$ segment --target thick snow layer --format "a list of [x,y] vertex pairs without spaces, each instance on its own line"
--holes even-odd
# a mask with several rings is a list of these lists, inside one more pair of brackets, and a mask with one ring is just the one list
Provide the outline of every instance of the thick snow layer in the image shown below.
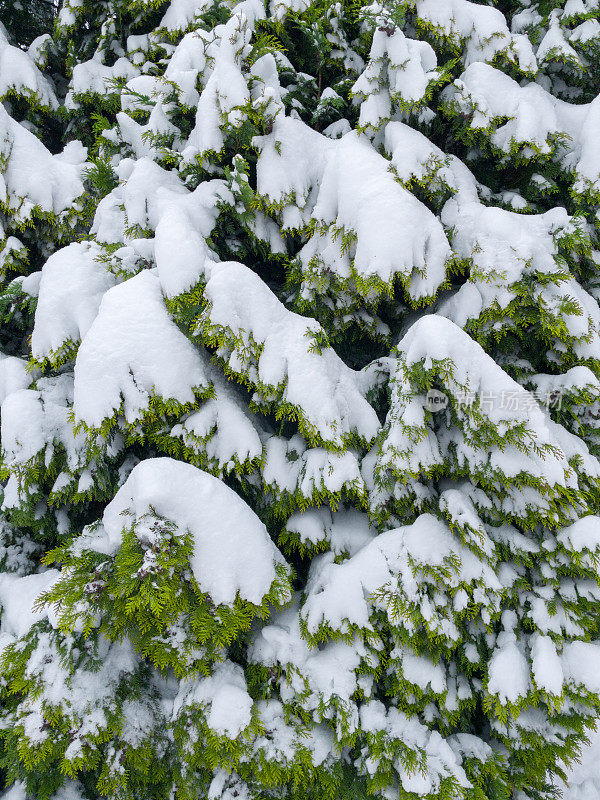
[[100,426],[103,420],[111,417],[123,406],[123,413],[128,422],[133,422],[146,410],[152,395],[184,404],[194,402],[196,389],[207,390],[209,383],[206,372],[207,359],[178,328],[167,312],[158,277],[146,270],[110,290],[103,297],[98,314],[81,343],[75,364],[74,409],[76,419],[90,426]]
[[596,191],[600,190],[600,156],[596,144],[600,127],[600,98],[588,104],[575,105],[558,99],[534,82],[521,86],[506,74],[486,64],[478,62],[469,66],[452,87],[445,89],[446,97],[464,113],[472,113],[471,128],[484,130],[494,123],[491,142],[507,154],[513,145],[528,145],[543,154],[552,154],[555,140],[562,141],[556,156],[564,169],[575,174],[574,191],[583,192],[589,185]]
[[112,66],[106,66],[96,58],[76,64],[73,69],[73,73],[70,86],[70,91],[66,102],[68,107],[74,105],[73,95],[97,94],[103,96],[115,92],[115,88],[110,82],[119,79],[129,80],[139,74],[138,70],[126,57],[119,57]]
[[257,459],[262,454],[263,448],[256,420],[236,392],[234,386],[223,378],[217,370],[211,368],[208,374],[213,385],[214,396],[206,400],[197,411],[193,412],[172,428],[170,435],[176,438],[181,438],[186,445],[193,450],[204,454],[210,462],[215,461],[221,471],[229,471],[236,465]]
[[434,169],[441,170],[451,157],[447,155],[435,145],[423,134],[410,126],[398,121],[392,121],[386,125],[384,135],[385,149],[390,155],[390,162],[401,182],[408,183],[413,179],[420,180],[429,172]]
[[376,535],[375,529],[370,526],[366,514],[352,509],[333,511],[327,507],[321,508],[310,508],[303,512],[298,512],[292,515],[286,522],[286,530],[291,533],[295,533],[303,544],[327,542],[331,550],[337,555],[346,553],[352,556],[371,541]]
[[[153,107],[146,124],[142,125],[138,123],[127,114],[123,112],[117,113],[116,118],[118,126],[118,138],[130,147],[136,158],[148,157],[153,159],[160,157],[160,147],[153,143],[156,137],[163,137],[175,140],[179,133],[177,127],[172,124],[166,113],[162,102],[157,102]],[[107,131],[106,138],[110,138]]]
[[29,54],[9,44],[2,27],[0,29],[0,99],[4,99],[9,94],[31,96],[42,106],[48,107],[54,110],[58,109],[58,102],[52,86],[39,70]]
[[[372,607],[382,604],[372,596],[383,589],[397,592],[399,587],[411,608],[420,609],[424,616],[432,618],[438,609],[428,608],[427,584],[417,565],[424,564],[429,569],[442,566],[452,560],[456,566],[447,574],[447,587],[476,583],[485,587],[481,595],[482,601],[484,592],[497,593],[502,587],[493,569],[453,537],[448,527],[432,515],[424,514],[419,517],[414,524],[385,532],[361,549],[350,559],[340,564],[334,563],[329,556],[323,556],[309,583],[307,596],[300,612],[310,633],[315,634],[323,624],[335,630],[348,631],[349,627],[368,629]],[[442,623],[445,634],[456,639],[459,632]]]
[[[165,71],[165,78],[176,86],[180,102],[187,107],[196,107],[200,96],[196,88],[198,76],[203,74],[207,63],[207,56],[206,51],[207,43],[213,37],[210,33],[202,29],[198,29],[186,34],[178,44],[170,58]],[[174,8],[174,3],[170,4],[169,12]]]
[[4,162],[0,180],[0,201],[8,204],[21,220],[29,219],[34,208],[57,215],[73,208],[76,199],[82,195],[84,188],[81,178],[82,168],[81,164],[73,164],[57,155],[52,155],[45,147],[39,139],[10,117],[4,107],[0,103],[0,156]]
[[439,75],[436,69],[437,61],[435,52],[429,43],[408,38],[398,27],[391,35],[386,26],[380,26],[375,29],[367,67],[352,87],[352,94],[361,99],[359,122],[361,129],[372,128],[376,130],[392,116],[393,106],[398,103],[408,106],[415,106],[423,101],[430,85]]
[[580,759],[567,770],[568,775],[567,784],[559,780],[558,785],[562,793],[563,800],[599,800],[600,796],[600,731],[593,731],[589,736],[590,744],[583,747]]
[[[91,231],[100,243],[121,243],[125,240],[146,234],[150,230],[155,230],[159,222],[163,207],[161,202],[166,190],[169,200],[175,194],[186,195],[187,190],[175,171],[163,169],[150,158],[144,157],[136,160],[128,158],[121,160],[117,168],[117,174],[122,183],[101,200],[97,207]],[[127,236],[128,228],[132,228],[137,232]]]
[[51,378],[42,378],[37,381],[37,390],[25,389],[9,394],[2,404],[1,425],[2,454],[6,465],[18,472],[33,458],[46,448],[45,460],[48,464],[56,444],[65,449],[68,467],[74,471],[79,465],[84,440],[81,434],[74,436],[70,416],[73,393],[73,380],[70,373]]
[[569,550],[579,552],[585,549],[594,552],[600,549],[600,517],[591,515],[582,517],[573,524],[567,528],[562,529],[557,536],[557,540]]
[[94,243],[85,242],[80,244],[72,244],[54,253],[43,266],[35,317],[35,323],[31,341],[32,355],[41,361],[68,342],[77,343],[87,332],[97,314],[103,294],[116,283],[115,278],[99,260],[102,252]]
[[[254,62],[251,71],[254,81],[251,90],[253,105],[259,106],[264,105],[269,116],[275,117],[279,114],[284,112],[283,98],[288,90],[281,87],[276,59],[272,53],[266,53]],[[328,90],[325,90],[321,98],[322,102]]]
[[[227,342],[231,335],[232,352],[228,362],[229,369],[240,374],[249,374],[250,380],[281,390],[282,400],[297,408],[310,426],[326,441],[339,445],[353,432],[369,441],[376,435],[379,425],[376,413],[363,396],[361,374],[347,367],[330,347],[325,347],[318,353],[310,337],[322,332],[321,326],[314,320],[288,311],[258,275],[242,264],[228,262],[215,267],[204,291],[208,306],[202,317],[203,323],[222,334]],[[255,357],[250,357],[257,345],[260,349]]]
[[437,0],[416,0],[416,12],[418,20],[433,28],[436,32],[456,43],[462,44],[464,48],[463,58],[466,65],[476,62],[491,61],[499,54],[504,54],[507,59],[517,64],[522,71],[533,73],[537,71],[537,61],[527,35],[510,33],[504,14],[498,9],[465,0],[445,0],[441,3]]
[[36,377],[35,373],[30,372],[26,361],[17,357],[4,355],[0,352],[0,406],[8,395],[12,393],[28,387]]
[[161,79],[152,75],[142,74],[129,79],[123,88],[120,97],[121,110],[126,112],[135,113],[136,111],[145,112],[151,112],[158,105],[162,105],[161,101],[168,92],[168,88]]
[[239,109],[250,101],[250,93],[241,68],[242,59],[249,51],[249,42],[252,31],[247,17],[241,9],[234,13],[225,24],[216,26],[214,30],[215,38],[206,50],[212,68],[206,76],[206,81],[197,105],[194,127],[183,150],[183,159],[191,162],[197,157],[211,151],[220,152],[224,144],[223,122],[225,118],[234,128],[244,120],[244,113]]
[[288,493],[293,496],[296,492],[307,499],[324,491],[337,495],[343,489],[364,494],[365,483],[361,475],[358,454],[352,450],[333,452],[322,447],[307,448],[305,441],[301,436],[295,436],[288,440],[278,436],[272,436],[265,442],[262,475],[266,485],[277,495]]
[[142,461],[136,466],[103,513],[101,533],[83,536],[81,546],[112,554],[119,549],[124,531],[145,515],[152,513],[175,524],[178,534],[190,533],[195,544],[190,563],[194,575],[202,591],[208,593],[215,604],[232,604],[237,596],[258,605],[268,593],[276,577],[275,565],[284,563],[284,559],[270,539],[265,526],[242,499],[218,479],[188,464],[168,458],[158,458]]
[[117,188],[114,192],[121,200],[128,226],[134,226],[142,231],[149,229],[155,230],[159,222],[163,209],[163,199],[165,191],[169,192],[169,200],[173,194],[186,195],[187,191],[183,183],[175,171],[163,169],[150,158],[143,157],[138,159],[125,159],[119,163],[119,176],[124,182],[123,186]]
[[0,647],[12,638],[19,638],[25,635],[34,624],[47,617],[47,610],[34,610],[35,602],[40,595],[50,589],[60,575],[58,570],[53,569],[41,573],[20,577],[4,572],[0,576],[0,600],[1,612],[0,635]]
[[[255,139],[260,148],[260,155],[257,164],[257,191],[275,204],[287,205],[291,199],[300,207],[295,219],[283,217],[283,227],[300,227],[309,221],[314,201],[313,191],[318,186],[330,153],[331,141],[297,119],[280,115],[274,121],[272,134]],[[305,212],[301,217],[299,212],[306,208]],[[295,214],[293,207],[289,215]]]
[[402,764],[402,760],[398,758],[394,765],[403,788],[407,792],[419,795],[435,794],[439,791],[441,779],[452,776],[461,787],[468,788],[472,787],[461,765],[461,757],[437,731],[432,731],[415,717],[411,717],[394,707],[388,708],[378,700],[371,700],[360,708],[360,721],[362,730],[372,735],[393,741],[400,741],[409,748],[425,755],[426,769],[409,769]]
[[[447,319],[431,314],[414,323],[398,345],[400,356],[392,381],[391,405],[386,422],[386,435],[376,459],[376,471],[391,470],[399,477],[416,477],[420,470],[427,470],[455,458],[458,469],[476,473],[494,474],[514,478],[521,476],[518,486],[509,485],[501,501],[507,513],[519,517],[535,507],[539,512],[550,507],[540,490],[522,488],[522,477],[527,474],[556,491],[564,487],[577,487],[577,478],[567,459],[577,452],[566,430],[554,425],[535,399],[510,377],[470,336]],[[428,421],[426,396],[415,391],[410,375],[418,363],[441,379],[459,424],[435,432]],[[485,433],[487,425],[505,440],[495,444]],[[586,463],[594,462],[584,446],[579,453]],[[480,418],[472,416],[475,402]]]
[[178,31],[187,29],[195,19],[211,7],[209,0],[171,0],[168,8],[159,25],[169,31]]
[[[249,652],[250,661],[270,667],[280,666],[288,669],[288,683],[281,686],[281,695],[284,702],[297,702],[308,688],[309,696],[301,700],[305,708],[312,710],[320,701],[327,703],[334,697],[348,704],[359,685],[358,669],[366,649],[357,637],[352,643],[340,642],[331,642],[318,648],[311,648],[302,636],[298,608],[294,606],[272,616],[268,624],[253,638]],[[361,682],[363,690],[367,688],[366,682]]]
[[[280,116],[275,121],[273,133],[261,140],[261,153],[257,166],[257,190],[272,202],[286,206],[293,196],[299,207],[283,208],[283,227],[300,227],[312,219],[318,223],[317,230],[299,255],[303,265],[318,271],[330,271],[346,281],[355,274],[360,281],[374,280],[390,285],[398,274],[414,298],[433,295],[444,279],[446,262],[450,255],[450,246],[440,223],[433,214],[397,181],[389,168],[389,162],[377,153],[366,137],[352,131],[338,140],[332,141],[314,131],[299,120]],[[339,233],[349,234],[353,239],[347,255],[340,249]]]
[[[503,705],[508,701],[515,704],[525,697],[531,689],[530,670],[526,651],[523,643],[518,641],[513,629],[516,616],[513,612],[504,612],[503,616],[504,630],[498,635],[495,648],[492,652],[488,665],[487,691],[492,695],[496,696]],[[512,626],[505,621],[513,622]]]
[[204,713],[207,726],[217,735],[235,739],[251,723],[253,702],[248,693],[243,669],[229,660],[217,665],[210,676],[182,681],[173,705],[173,718],[191,708],[200,706]]
[[515,631],[518,623],[514,611],[503,611],[502,620],[504,629],[498,636],[488,664],[487,691],[498,698],[501,703],[509,702],[516,703],[530,692],[534,683],[537,688],[557,696],[561,695],[565,685],[577,690],[584,689],[596,695],[600,690],[600,646],[599,642],[568,641],[558,650],[552,638],[537,632],[530,636],[517,638]]
[[564,645],[561,660],[565,682],[576,688],[583,687],[595,695],[600,694],[600,642],[571,641]]
[[193,192],[183,195],[179,191],[173,192],[166,189],[159,190],[159,220],[156,226],[154,250],[158,273],[164,293],[168,297],[173,297],[186,291],[194,286],[210,272],[211,265],[218,259],[208,246],[206,240],[212,232],[219,214],[219,203],[224,201],[231,202],[233,198],[222,180],[213,180],[201,183]]
[[460,193],[445,204],[442,213],[442,222],[453,230],[452,247],[459,257],[472,259],[474,267],[470,278],[451,299],[442,304],[440,312],[464,328],[469,319],[475,318],[495,304],[500,309],[506,308],[516,295],[516,286],[525,276],[555,274],[561,270],[557,262],[558,244],[555,237],[570,228],[570,218],[564,208],[555,208],[543,214],[520,214],[485,205]]
[[[362,281],[377,278],[387,284],[392,284],[395,275],[401,275],[412,297],[433,295],[445,278],[445,266],[451,252],[444,230],[434,215],[396,180],[389,170],[389,163],[377,153],[367,139],[352,132],[333,143],[321,181],[312,215],[317,222],[335,231],[353,232],[357,242],[352,250],[354,271]],[[337,250],[331,237],[313,237],[300,257],[305,264],[313,257],[323,261],[323,267],[341,272],[342,279],[350,277],[349,270],[344,268],[344,259],[336,258],[330,261],[327,247]]]
[[[433,362],[451,365],[448,389],[459,398],[461,390],[472,391],[477,395],[486,391],[491,394],[491,402],[485,406],[485,411],[496,425],[511,420],[519,419],[523,412],[518,408],[502,402],[502,392],[512,391],[525,394],[525,390],[518,384],[485,352],[483,348],[458,326],[441,316],[430,314],[421,318],[411,326],[398,345],[398,351],[403,355],[403,362],[409,369],[422,360],[429,369]],[[545,433],[544,418],[540,410],[534,408],[531,421],[532,426]]]
[[600,381],[588,367],[582,366],[578,366],[570,369],[565,373],[556,375],[550,374],[536,374],[531,376],[530,382],[535,385],[536,390],[542,396],[548,396],[554,392],[569,394],[571,393],[575,395],[580,391],[585,391],[597,396],[600,394]]

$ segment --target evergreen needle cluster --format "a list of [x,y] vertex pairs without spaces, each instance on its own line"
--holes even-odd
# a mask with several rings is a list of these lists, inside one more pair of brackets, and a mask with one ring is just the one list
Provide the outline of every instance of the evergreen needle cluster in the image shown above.
[[0,737],[0,770],[8,800],[552,800],[600,714],[600,10],[599,0],[23,0],[0,0]]

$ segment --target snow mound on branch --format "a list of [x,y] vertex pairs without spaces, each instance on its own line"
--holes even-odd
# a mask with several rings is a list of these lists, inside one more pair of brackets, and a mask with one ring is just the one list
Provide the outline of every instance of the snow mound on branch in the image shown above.
[[443,304],[441,313],[449,317],[461,327],[495,304],[504,309],[514,298],[516,291],[515,286],[524,276],[533,274],[552,275],[561,271],[557,262],[558,244],[555,237],[569,228],[571,219],[564,208],[554,208],[542,214],[519,214],[499,208],[485,206],[475,198],[470,198],[460,193],[446,203],[442,211],[442,221],[454,230],[452,245],[459,257],[472,258],[475,269],[471,279],[450,300]]
[[170,436],[174,438],[181,438],[186,446],[195,451],[202,453],[222,471],[229,471],[236,463],[241,464],[261,457],[263,447],[256,420],[236,392],[234,385],[223,379],[218,370],[210,368],[209,375],[213,386],[214,396],[206,400],[198,410],[190,414],[172,428]]
[[[557,443],[556,433],[551,431],[551,424],[535,398],[515,381],[465,332],[448,319],[432,314],[421,318],[411,327],[398,346],[400,356],[392,384],[392,400],[387,422],[388,428],[381,450],[380,464],[399,473],[400,469],[411,470],[422,461],[428,465],[440,462],[439,443],[447,450],[452,444],[460,461],[468,464],[470,469],[488,469],[514,479],[525,472],[547,486],[574,487],[577,482],[566,455]],[[452,406],[461,423],[439,441],[425,423],[424,408],[424,395],[414,394],[409,387],[409,372],[420,362],[430,371],[434,366],[442,378],[444,388],[452,397]],[[486,422],[502,438],[501,442],[484,439]],[[475,401],[481,418],[471,418],[472,410]]]
[[54,110],[58,109],[58,102],[51,84],[42,74],[28,54],[18,48],[11,45],[6,38],[3,27],[0,27],[0,99],[4,99],[9,94],[29,96],[36,100],[40,105]]
[[[523,421],[523,411],[519,403],[508,404],[505,399],[511,393],[516,393],[523,398],[529,394],[501,368],[470,336],[448,319],[431,313],[414,323],[398,345],[398,351],[403,354],[405,364],[410,367],[422,361],[428,366],[433,362],[452,364],[452,375],[448,382],[449,389],[458,397],[465,393],[472,392],[477,395],[486,395],[489,400],[484,406],[486,415],[495,426]],[[528,427],[539,439],[548,439],[548,431],[543,413],[537,406],[527,410]]]
[[318,766],[331,759],[336,749],[334,738],[331,729],[324,724],[317,724],[307,730],[305,726],[299,726],[297,718],[285,713],[282,703],[274,699],[257,701],[256,708],[264,733],[257,738],[253,744],[253,750],[259,763],[272,762],[286,765],[298,757],[299,752],[306,754],[314,766]]
[[164,189],[160,190],[159,198],[160,218],[156,226],[154,250],[158,274],[165,295],[170,298],[185,292],[198,283],[218,258],[210,249],[206,241],[214,229],[219,213],[219,201],[233,202],[233,198],[222,180],[203,181],[193,192],[184,195]]
[[82,168],[81,164],[74,164],[58,155],[52,155],[36,137],[9,116],[4,107],[0,103],[0,159],[3,163],[3,169],[0,175],[0,201],[8,205],[16,211],[20,220],[29,219],[34,208],[56,215],[73,208],[76,199],[82,195],[84,188],[81,178]]
[[[307,688],[311,693],[303,702],[305,707],[312,710],[320,700],[326,703],[336,696],[348,705],[359,684],[358,669],[365,651],[357,636],[352,643],[342,642],[330,642],[318,648],[311,648],[302,635],[298,610],[295,605],[275,614],[270,618],[269,624],[261,629],[252,640],[249,650],[249,660],[269,667],[290,665],[292,674],[289,684],[281,684],[281,697],[284,702],[296,702]],[[365,680],[360,688],[367,688]]]
[[112,66],[106,66],[96,59],[92,59],[75,65],[73,71],[69,92],[66,99],[66,107],[71,108],[77,106],[73,96],[92,94],[103,96],[117,92],[111,82],[120,79],[130,80],[139,74],[139,70],[125,57],[119,57]]
[[123,182],[101,200],[96,211],[92,231],[98,241],[105,243],[121,243],[124,239],[131,247],[139,235],[146,236],[154,231],[154,239],[144,239],[150,251],[149,256],[153,254],[164,293],[169,298],[179,295],[197,284],[218,258],[205,241],[212,232],[219,216],[221,203],[232,204],[233,198],[223,180],[202,181],[194,191],[189,192],[174,171],[164,169],[146,156],[137,160],[124,159],[117,168],[118,176]]
[[[447,579],[448,586],[474,582],[482,583],[493,592],[500,592],[501,585],[493,569],[453,537],[446,525],[430,514],[423,514],[411,525],[391,530],[381,534],[341,565],[325,559],[310,580],[306,600],[300,612],[309,633],[315,634],[323,624],[346,634],[352,626],[368,630],[372,607],[382,603],[373,596],[385,589],[396,592],[399,585],[408,602],[426,613],[427,599],[427,585],[417,571],[418,564],[426,564],[428,569],[442,566],[452,560],[455,565]],[[458,638],[458,631],[444,631],[454,638]]]
[[40,573],[21,577],[8,573],[0,574],[0,604],[1,608],[0,641],[0,649],[11,640],[24,636],[34,624],[46,618],[48,614],[47,610],[34,610],[35,602],[40,595],[50,589],[61,574],[56,568]]
[[364,129],[371,127],[377,130],[383,122],[392,116],[393,104],[398,104],[415,107],[425,99],[430,84],[439,77],[436,54],[432,47],[428,43],[409,38],[398,28],[392,34],[385,26],[378,26],[374,32],[367,66],[352,88],[352,94],[362,100],[360,107],[359,128]]
[[253,702],[248,693],[243,669],[229,660],[217,665],[211,676],[182,681],[173,706],[173,719],[191,706],[200,706],[205,714],[208,727],[218,735],[234,739],[251,723]]
[[242,499],[217,478],[188,464],[168,458],[156,458],[143,461],[136,466],[103,513],[103,533],[84,536],[85,546],[111,555],[119,549],[124,531],[142,517],[151,513],[174,523],[179,535],[191,534],[194,545],[190,566],[201,590],[208,593],[215,604],[232,604],[238,594],[242,598],[259,606],[276,578],[276,565],[285,563],[283,557],[271,540],[263,523]]
[[416,0],[416,14],[419,21],[456,43],[462,43],[465,47],[463,58],[466,65],[476,62],[491,61],[500,53],[506,54],[509,60],[515,62],[523,72],[537,72],[537,62],[527,35],[510,33],[504,14],[500,10],[465,0],[446,0],[442,3],[437,0]]
[[336,494],[344,489],[364,494],[365,484],[361,474],[357,451],[351,450],[334,452],[321,447],[308,447],[303,437],[296,435],[289,440],[276,436],[269,437],[265,443],[262,476],[265,483],[275,495],[300,493],[304,498],[312,498],[323,491]]
[[596,192],[600,190],[600,155],[596,144],[600,129],[600,97],[588,104],[572,104],[556,98],[535,82],[522,86],[503,72],[484,63],[475,63],[470,65],[455,83],[444,91],[446,98],[464,113],[472,113],[471,128],[489,130],[492,144],[507,154],[516,145],[528,145],[543,154],[551,155],[556,147],[556,141],[561,141],[555,155],[564,168],[575,175],[574,191],[581,192],[591,186]]
[[[122,160],[117,167],[117,175],[122,183],[102,199],[97,207],[91,232],[99,243],[119,243],[156,229],[162,212],[161,199],[165,190],[170,198],[175,194],[186,195],[187,189],[174,171],[163,169],[150,158],[144,157],[137,160],[127,158]],[[138,232],[131,233],[130,228]]]
[[583,748],[579,762],[572,765],[568,771],[568,783],[564,784],[561,780],[558,784],[562,794],[563,800],[600,800],[600,731],[595,731],[589,734],[591,744]]
[[[283,229],[299,227],[308,223],[315,200],[313,190],[319,185],[333,142],[297,119],[280,115],[274,120],[272,133],[267,136],[254,138],[261,151],[257,164],[257,191],[275,204],[286,206],[291,205],[288,218],[283,216]],[[294,213],[293,200],[299,207],[296,219]]]
[[[323,347],[320,352],[315,350],[314,336],[322,333],[321,326],[314,320],[288,311],[258,275],[242,264],[228,262],[215,267],[204,291],[209,305],[202,316],[201,324],[218,333],[232,349],[227,366],[238,374],[249,374],[250,380],[282,391],[282,400],[298,409],[309,425],[323,439],[339,446],[347,436],[354,432],[368,441],[376,435],[379,425],[376,413],[363,396],[361,374],[347,367],[330,347]],[[269,400],[276,399],[271,391]]]
[[288,532],[297,534],[299,539],[303,543],[317,544],[323,542],[327,542],[331,550],[337,555],[347,553],[351,556],[369,543],[376,536],[376,530],[369,525],[367,514],[352,509],[332,511],[328,506],[321,508],[311,508],[294,514],[287,520],[285,528]]
[[[196,107],[200,96],[196,88],[198,76],[202,74],[207,64],[206,46],[211,34],[202,29],[198,29],[186,34],[178,44],[170,58],[165,71],[165,79],[175,85],[180,102],[189,108]],[[175,3],[171,3],[168,13],[174,8]]]
[[145,270],[124,283],[110,289],[103,297],[98,315],[82,341],[75,364],[74,409],[76,420],[96,427],[119,410],[122,403],[125,419],[131,423],[146,409],[152,395],[183,404],[194,402],[196,389],[208,389],[205,357],[179,329],[170,317],[165,306],[158,277]]
[[212,7],[212,0],[171,0],[168,8],[160,23],[160,27],[172,32],[187,29],[195,20],[195,19]]
[[422,796],[439,792],[441,781],[450,775],[462,787],[469,789],[471,785],[461,764],[461,756],[453,751],[448,742],[436,731],[431,730],[417,719],[393,707],[388,709],[379,700],[371,700],[362,706],[360,712],[360,721],[362,730],[376,737],[396,741],[400,740],[404,746],[416,751],[424,756],[425,769],[411,769],[406,767],[399,758],[394,765],[404,791]]
[[108,289],[115,285],[116,280],[99,261],[102,250],[92,242],[72,244],[54,253],[43,266],[31,344],[33,357],[42,360],[68,342],[77,342],[86,334],[97,314],[102,297]]
[[[331,144],[331,151],[322,178],[312,216],[318,223],[355,234],[356,242],[353,252],[353,271],[363,280],[377,278],[389,285],[398,273],[408,285],[411,296],[433,295],[444,279],[446,262],[451,254],[450,246],[440,223],[429,209],[398,183],[386,160],[378,154],[367,140],[352,132]],[[316,237],[305,247],[309,254],[317,254],[325,242]],[[345,263],[340,259],[333,262],[333,267],[338,269]],[[324,266],[329,266],[326,253]],[[342,273],[341,277],[351,277]]]
[[212,69],[205,77],[205,84],[196,108],[195,126],[182,153],[184,162],[193,162],[195,158],[211,151],[220,152],[225,142],[224,121],[234,127],[240,126],[246,115],[241,109],[250,101],[250,93],[241,67],[243,59],[250,51],[249,43],[252,35],[252,25],[241,8],[234,12],[227,22],[214,28],[215,38],[206,49]]
[[16,472],[23,467],[42,450],[49,446],[46,456],[48,460],[56,444],[64,448],[68,465],[72,470],[79,466],[80,452],[83,442],[80,435],[74,437],[69,415],[73,392],[73,379],[69,373],[53,377],[40,379],[37,383],[37,390],[25,389],[9,394],[2,405],[1,424],[2,456],[6,464]]
[[30,373],[27,368],[27,362],[23,359],[17,357],[4,355],[0,352],[0,405],[3,403],[7,396],[22,389],[26,389],[35,378],[35,373]]
[[[271,135],[257,138],[261,151],[257,167],[257,191],[282,208],[283,228],[300,228],[313,219],[317,224],[316,231],[301,253],[301,261],[317,270],[328,270],[345,280],[355,277],[364,282],[373,281],[390,285],[396,275],[400,276],[413,297],[432,296],[444,279],[446,263],[452,252],[442,226],[431,211],[397,181],[388,161],[376,152],[366,137],[352,131],[338,140],[332,141],[314,131],[299,120],[278,115]],[[339,235],[349,234],[352,240],[346,254],[340,250]],[[288,205],[293,198],[298,207]]]

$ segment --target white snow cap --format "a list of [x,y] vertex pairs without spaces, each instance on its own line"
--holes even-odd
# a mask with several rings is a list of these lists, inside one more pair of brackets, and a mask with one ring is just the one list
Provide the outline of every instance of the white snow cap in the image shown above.
[[237,595],[257,605],[261,603],[276,578],[275,566],[286,562],[272,542],[264,525],[252,510],[236,493],[215,477],[188,464],[165,457],[145,460],[138,464],[105,510],[103,517],[103,531],[100,535],[84,536],[83,546],[110,554],[115,553],[120,547],[124,530],[145,515],[153,513],[174,523],[181,535],[189,531],[195,542],[190,566],[201,590],[208,593],[215,604],[232,604]]
[[100,261],[101,249],[93,242],[72,244],[54,253],[46,262],[42,270],[38,302],[35,315],[35,324],[32,336],[32,355],[38,359],[43,359],[69,341],[77,342],[86,334],[96,316],[103,294],[117,282]]
[[97,317],[84,338],[78,352],[75,366],[74,409],[76,419],[92,426],[99,426],[105,418],[110,418],[124,404],[123,411],[127,420],[132,423],[148,405],[151,394],[183,403],[194,402],[194,388],[208,388],[205,357],[178,328],[169,315],[164,303],[159,280],[154,274],[144,271],[124,283],[112,288],[104,295]]
[[257,359],[256,376],[261,383],[275,387],[285,386],[282,399],[298,408],[323,439],[341,445],[344,436],[354,431],[369,441],[377,434],[379,425],[376,413],[364,397],[361,374],[349,368],[329,346],[317,352],[310,337],[323,331],[315,320],[288,311],[256,273],[244,265],[233,262],[225,262],[216,266],[204,291],[209,304],[203,315],[204,321],[218,329],[242,339],[245,344],[236,347],[229,361],[229,367],[236,372],[244,372],[240,367],[255,343],[262,346]]
[[73,208],[76,199],[83,194],[84,188],[81,178],[83,165],[70,163],[59,155],[52,155],[37,137],[9,116],[2,104],[0,104],[0,154],[6,162],[0,175],[0,200],[14,208],[19,219],[24,220],[29,218],[34,207],[38,207],[44,212],[59,214]]
[[30,373],[27,368],[27,362],[23,359],[17,357],[4,355],[0,352],[0,404],[2,404],[7,396],[22,389],[26,389],[36,377],[35,373]]
[[6,641],[5,636],[18,638],[24,636],[35,623],[39,622],[47,617],[47,610],[33,610],[36,601],[40,595],[51,588],[60,575],[58,570],[53,569],[45,572],[20,577],[9,573],[0,574],[0,605],[2,610],[0,629],[0,637]]
[[25,96],[29,95],[37,98],[40,105],[56,110],[59,105],[52,86],[48,79],[42,74],[29,54],[10,44],[5,35],[4,28],[0,26],[0,96],[3,100],[7,94],[12,93]]

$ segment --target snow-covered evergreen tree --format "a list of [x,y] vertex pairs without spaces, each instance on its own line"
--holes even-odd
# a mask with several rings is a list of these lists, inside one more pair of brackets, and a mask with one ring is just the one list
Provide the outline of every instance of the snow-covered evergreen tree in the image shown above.
[[600,712],[600,98],[600,8],[597,0],[384,0],[63,0],[54,29],[30,42],[0,27],[0,382],[3,497],[0,524],[0,756],[9,800],[321,800],[329,798],[551,800]]

